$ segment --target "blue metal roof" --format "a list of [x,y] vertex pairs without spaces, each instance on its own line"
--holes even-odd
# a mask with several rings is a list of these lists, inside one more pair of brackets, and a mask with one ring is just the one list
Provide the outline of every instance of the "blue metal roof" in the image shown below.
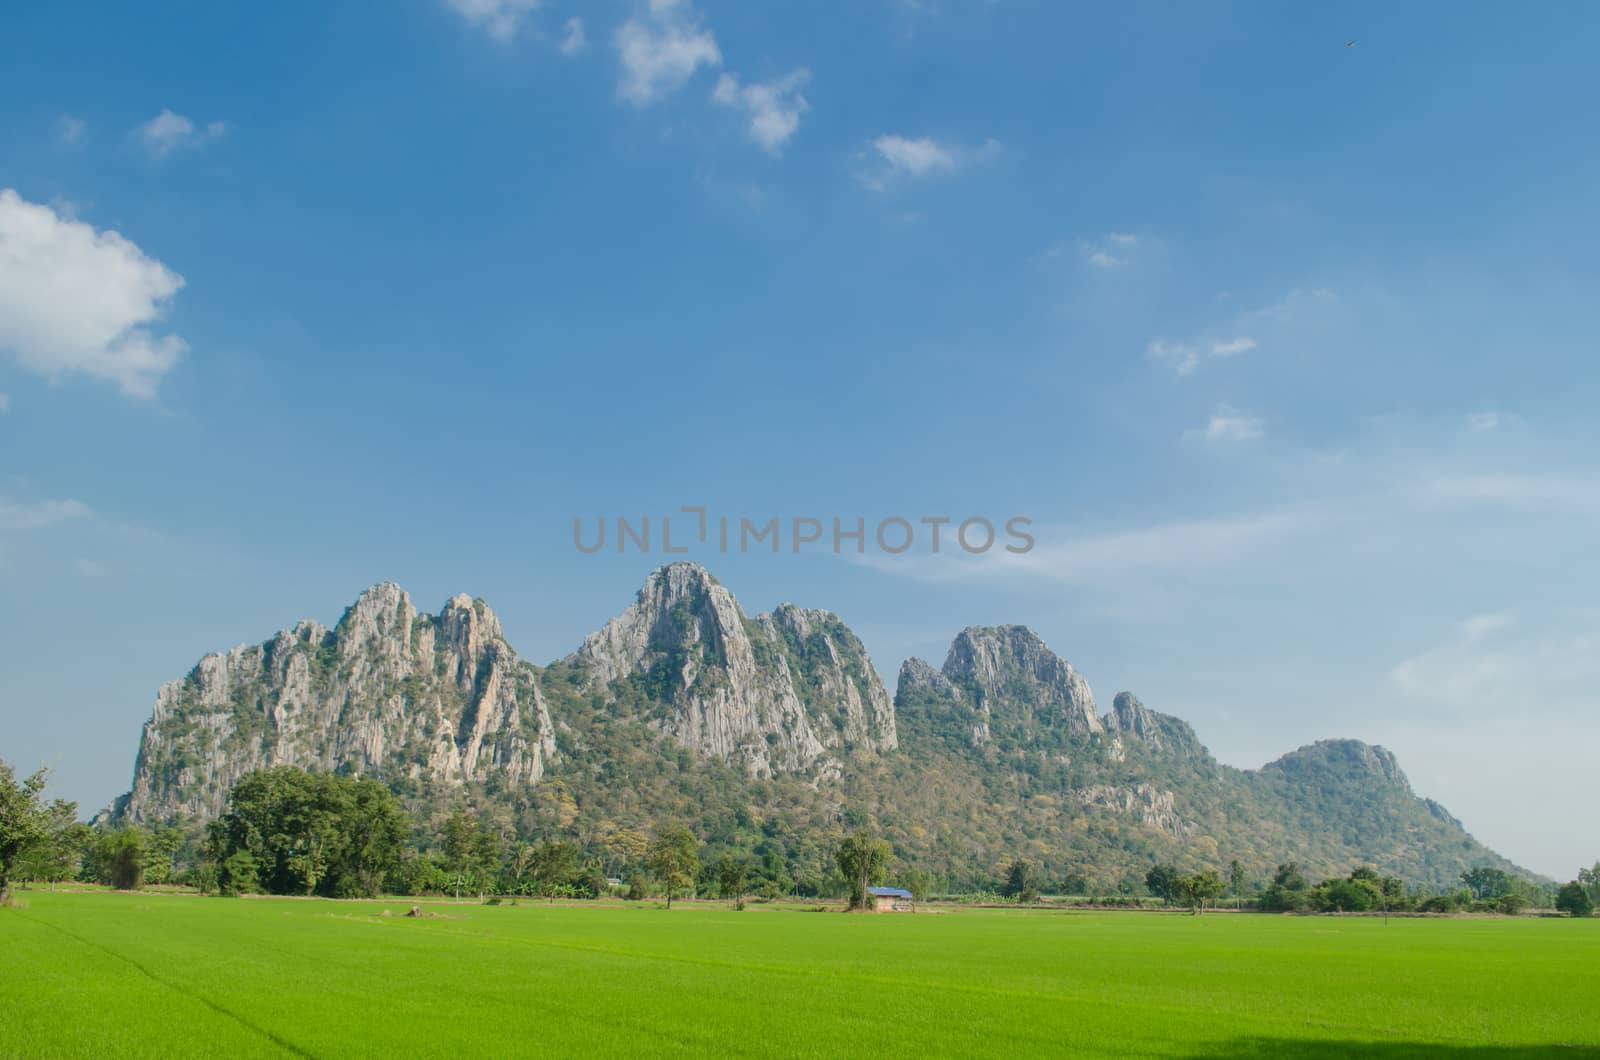
[[888,897],[913,898],[911,892],[902,889],[883,887],[872,887],[868,889],[868,893],[877,897]]

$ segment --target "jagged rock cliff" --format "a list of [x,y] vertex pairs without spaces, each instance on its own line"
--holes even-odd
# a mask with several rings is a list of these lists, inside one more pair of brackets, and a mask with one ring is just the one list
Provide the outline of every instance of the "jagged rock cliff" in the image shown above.
[[554,753],[553,727],[539,691],[536,669],[518,658],[504,639],[497,618],[484,602],[462,595],[451,599],[436,617],[419,613],[399,586],[384,583],[364,592],[333,630],[305,621],[266,642],[204,657],[187,677],[164,684],[143,732],[132,790],[114,810],[131,821],[162,820],[176,816],[213,817],[222,811],[233,782],[250,770],[282,764],[458,785],[498,774],[507,785],[536,784]]
[[653,706],[653,722],[682,746],[741,766],[754,777],[801,771],[837,772],[842,754],[887,752],[898,746],[893,706],[859,639],[832,613],[782,604],[773,613],[747,618],[730,592],[696,564],[675,563],[653,573],[629,608],[587,638],[569,662],[586,670],[592,688],[617,700],[645,700]]

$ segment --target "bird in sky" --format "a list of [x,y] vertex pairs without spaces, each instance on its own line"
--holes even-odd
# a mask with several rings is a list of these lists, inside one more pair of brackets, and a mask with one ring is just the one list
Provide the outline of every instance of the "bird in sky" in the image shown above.
[[1345,47],[1349,48],[1354,46],[1356,43],[1354,39],[1345,41]]

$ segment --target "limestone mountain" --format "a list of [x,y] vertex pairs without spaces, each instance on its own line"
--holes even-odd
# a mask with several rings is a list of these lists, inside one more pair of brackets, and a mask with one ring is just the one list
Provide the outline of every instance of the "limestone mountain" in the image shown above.
[[938,873],[954,888],[988,886],[1007,857],[1028,856],[1047,874],[1083,873],[1105,887],[1132,886],[1153,860],[1219,869],[1235,858],[1258,875],[1289,859],[1314,875],[1346,872],[1357,862],[1438,886],[1474,865],[1515,868],[1479,844],[1439,805],[1416,796],[1389,752],[1350,740],[1313,744],[1252,772],[1219,764],[1186,723],[1119,692],[1102,716],[1086,678],[1024,626],[971,627],[955,636],[942,667],[907,659],[892,701],[860,640],[833,613],[785,604],[751,617],[707,570],[679,562],[652,572],[630,605],[566,657],[539,668],[516,657],[486,603],[458,595],[435,616],[419,613],[396,585],[379,585],[363,594],[332,630],[306,621],[262,644],[206,656],[187,677],[163,686],[141,741],[132,790],[115,805],[113,815],[140,822],[216,816],[234,780],[249,770],[279,763],[380,777],[425,816],[464,799],[524,838],[564,837],[589,845],[685,820],[716,848],[747,855],[805,889],[832,872],[831,844],[844,829],[866,821],[891,840],[901,860]]
[[420,613],[400,587],[384,583],[364,592],[332,630],[307,620],[261,644],[205,656],[187,676],[162,686],[141,740],[132,790],[114,806],[114,815],[138,822],[219,815],[235,780],[251,770],[279,764],[374,774],[391,781],[410,779],[456,787],[494,777],[510,786],[538,783],[555,752],[553,726],[539,692],[536,669],[519,659],[504,639],[498,619],[484,602],[462,595],[449,600],[437,616]]
[[588,687],[609,701],[639,701],[649,717],[680,745],[740,766],[754,777],[819,769],[837,773],[841,755],[890,751],[897,745],[893,706],[861,642],[834,614],[783,604],[770,614],[747,618],[731,593],[700,566],[678,562],[653,572],[631,606],[587,639],[567,663],[586,671]]

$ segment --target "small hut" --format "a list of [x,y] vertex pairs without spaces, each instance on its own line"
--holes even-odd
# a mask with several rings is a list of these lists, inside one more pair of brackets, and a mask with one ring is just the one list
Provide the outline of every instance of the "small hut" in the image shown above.
[[873,910],[880,913],[903,912],[914,912],[914,898],[910,891],[888,887],[869,887],[868,892],[874,902]]

